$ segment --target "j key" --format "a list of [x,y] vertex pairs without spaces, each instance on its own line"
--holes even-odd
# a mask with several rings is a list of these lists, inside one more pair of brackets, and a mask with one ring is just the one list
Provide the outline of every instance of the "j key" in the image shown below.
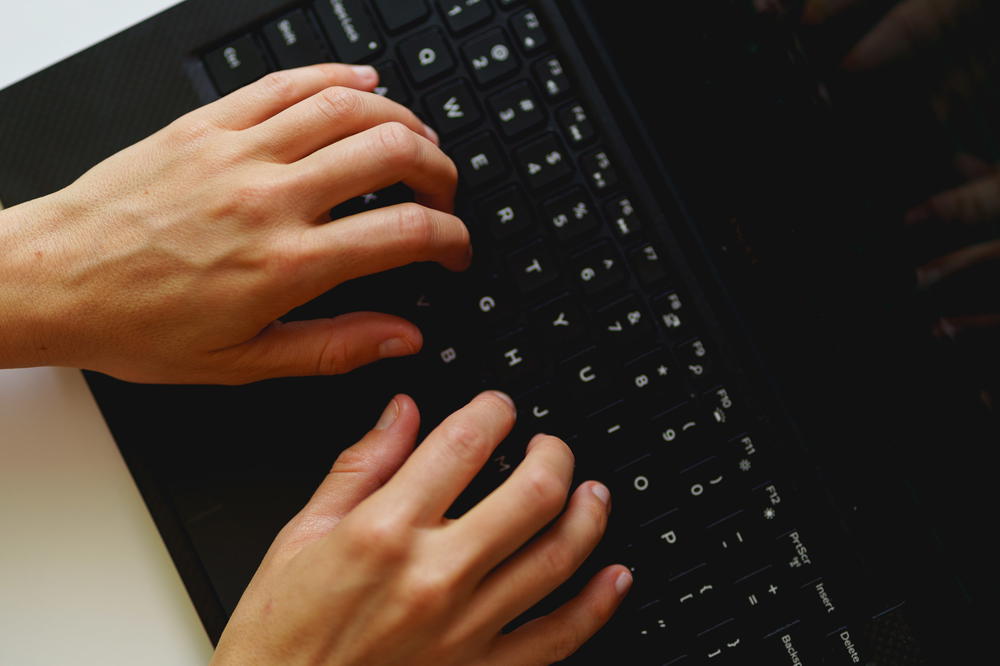
[[391,32],[397,32],[425,19],[430,14],[425,0],[373,0],[375,6],[387,29]]
[[515,15],[511,20],[512,27],[519,45],[525,53],[531,54],[547,44],[547,37],[535,12],[530,10]]
[[667,272],[662,254],[653,244],[646,244],[630,253],[629,258],[633,271],[643,285],[648,287],[653,286],[667,279]]
[[543,207],[546,223],[560,242],[567,242],[590,235],[600,226],[600,221],[589,196],[583,189],[577,187],[545,202]]
[[686,366],[689,374],[695,382],[702,385],[711,380],[713,372],[712,355],[707,344],[703,339],[697,338],[680,345],[677,352],[680,362]]
[[280,69],[286,69],[310,65],[328,61],[329,59],[302,10],[295,10],[264,26],[262,32]]
[[581,158],[581,166],[584,173],[594,190],[602,193],[615,187],[618,183],[618,177],[607,151],[599,150],[588,154]]
[[561,109],[557,115],[558,122],[571,146],[581,146],[590,142],[596,135],[596,131],[582,104],[574,103]]
[[632,201],[630,196],[619,196],[608,202],[605,207],[605,213],[612,229],[618,238],[623,242],[627,242],[640,236],[642,227],[641,222]]
[[651,453],[614,470],[607,480],[615,503],[622,516],[627,516],[630,523],[625,529],[633,529],[652,518],[661,514],[672,506],[672,490],[673,478]]
[[413,201],[414,197],[412,190],[401,184],[397,184],[385,189],[348,200],[331,210],[331,219],[334,220],[392,205]]
[[519,149],[515,153],[515,161],[521,174],[532,189],[542,189],[568,177],[573,173],[573,167],[560,143],[554,134],[548,134]]
[[552,99],[560,98],[571,90],[571,83],[558,57],[551,56],[543,59],[534,65],[533,69],[535,76],[545,95]]
[[652,344],[655,338],[655,329],[649,316],[635,295],[631,295],[598,311],[596,318],[597,324],[605,338],[618,346],[622,350],[634,352],[637,348],[647,347]]
[[558,270],[554,261],[542,241],[537,241],[526,248],[512,254],[508,259],[508,267],[515,283],[521,293],[526,295],[534,293],[558,279]]
[[492,365],[498,379],[502,386],[510,388],[525,385],[536,379],[544,367],[544,356],[533,339],[529,336],[522,332],[511,336],[497,343],[492,353]]
[[453,71],[455,62],[444,36],[437,28],[429,28],[405,40],[399,45],[399,52],[402,60],[414,83],[420,85]]
[[627,273],[617,252],[609,243],[605,242],[584,252],[574,258],[572,265],[573,276],[585,295],[590,296],[597,296],[623,283],[627,277]]
[[480,219],[485,225],[492,237],[497,240],[504,240],[518,235],[534,227],[534,218],[532,210],[520,186],[515,185],[501,190],[483,199],[478,207]]
[[494,118],[500,126],[505,136],[514,137],[532,129],[544,122],[546,117],[542,105],[529,83],[524,82],[517,85],[489,98],[488,105]]
[[225,95],[254,81],[265,75],[269,70],[260,49],[250,35],[245,35],[205,55],[205,63],[220,95]]
[[457,165],[462,183],[471,188],[479,187],[490,183],[508,174],[508,169],[503,151],[495,138],[492,134],[483,134],[460,145],[451,151],[451,155]]
[[375,93],[388,98],[405,106],[409,106],[412,102],[412,98],[410,93],[400,74],[399,70],[396,64],[390,61],[386,61],[375,66],[379,74],[379,84],[374,90]]
[[440,134],[446,136],[453,134],[469,127],[481,125],[482,117],[474,94],[467,83],[462,80],[458,80],[432,92],[426,96],[425,101],[431,119],[431,123]]
[[547,345],[562,351],[570,350],[585,340],[589,339],[589,325],[583,309],[578,300],[572,296],[564,296],[553,302],[545,305],[529,314],[529,320],[534,331],[541,333]]
[[666,350],[659,348],[625,365],[626,381],[635,396],[645,404],[653,405],[658,413],[668,406],[681,404],[685,398],[685,387],[683,375],[678,366]]
[[560,364],[559,373],[563,385],[567,387],[570,399],[581,409],[580,414],[588,413],[607,404],[610,400],[609,396],[617,397],[617,375],[612,361],[592,347]]
[[484,86],[516,72],[519,68],[519,62],[510,45],[509,40],[502,30],[497,29],[490,31],[466,44],[462,48],[462,54],[477,83]]
[[515,401],[518,409],[518,416],[516,428],[523,431],[527,439],[538,433],[546,433],[562,437],[568,416],[566,405],[562,398],[562,389],[551,384],[546,384],[523,395],[517,397]]
[[692,335],[694,327],[694,314],[685,297],[676,291],[671,291],[654,300],[653,305],[654,314],[670,339],[676,341],[684,340]]
[[487,0],[436,0],[438,7],[445,18],[450,29],[455,33],[459,33],[489,20],[492,15],[492,11]]
[[358,62],[379,53],[383,48],[382,40],[374,24],[368,15],[361,0],[318,0],[313,4],[316,14],[339,60],[345,62]]

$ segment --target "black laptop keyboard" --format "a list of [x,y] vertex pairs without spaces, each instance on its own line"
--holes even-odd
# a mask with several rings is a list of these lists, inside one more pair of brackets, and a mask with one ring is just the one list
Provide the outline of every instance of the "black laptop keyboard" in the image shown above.
[[[476,261],[468,273],[455,275],[430,265],[412,266],[375,279],[386,288],[369,290],[380,300],[365,305],[398,313],[422,325],[426,345],[420,356],[394,365],[425,413],[425,422],[434,423],[481,388],[501,388],[514,395],[520,411],[516,432],[500,448],[455,509],[459,511],[503,481],[522,458],[525,440],[535,431],[561,435],[577,452],[579,478],[600,478],[612,489],[614,509],[608,536],[580,578],[610,561],[632,566],[636,582],[618,617],[572,661],[591,665],[612,657],[626,664],[859,664],[860,634],[845,577],[835,575],[836,532],[803,522],[799,494],[780,474],[777,463],[787,449],[750,404],[741,375],[708,322],[711,316],[660,223],[619,139],[592,82],[571,64],[582,62],[530,4],[516,0],[318,0],[273,17],[208,49],[202,60],[220,95],[274,70],[328,60],[372,63],[382,73],[379,92],[412,108],[439,133],[461,176],[457,209],[473,235]],[[337,207],[335,217],[408,199],[410,192],[399,185]]]

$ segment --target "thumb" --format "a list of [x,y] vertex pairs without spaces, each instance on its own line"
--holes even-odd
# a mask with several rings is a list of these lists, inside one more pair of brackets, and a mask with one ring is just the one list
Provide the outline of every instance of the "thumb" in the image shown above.
[[229,366],[237,382],[243,383],[276,377],[341,374],[383,358],[405,356],[419,352],[423,342],[421,333],[415,325],[399,317],[373,312],[356,312],[328,319],[288,322],[275,322],[250,341],[230,350],[235,357]]
[[326,477],[305,506],[282,531],[279,539],[284,547],[297,551],[306,543],[322,537],[362,501],[386,483],[402,465],[414,449],[418,432],[420,419],[418,410],[412,399],[404,395],[397,395],[390,402],[374,427],[357,443],[341,452]]

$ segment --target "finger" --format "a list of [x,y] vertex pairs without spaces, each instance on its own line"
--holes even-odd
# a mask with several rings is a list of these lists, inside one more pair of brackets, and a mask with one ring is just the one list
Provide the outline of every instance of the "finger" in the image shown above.
[[[573,473],[574,457],[568,446],[555,436],[539,435],[532,439],[525,458],[504,483],[450,526],[460,547],[466,551],[470,561],[476,562],[478,571],[474,569],[473,575],[483,575],[519,548],[561,512],[565,504]],[[481,528],[485,525],[491,526],[487,532]]]
[[342,202],[364,194],[377,191],[401,181],[414,190],[416,202],[446,212],[452,212],[458,175],[454,163],[434,143],[399,122],[388,122],[351,136],[319,150],[291,165],[296,174],[297,190],[303,206],[303,219],[311,221]]
[[934,0],[905,0],[892,8],[848,53],[842,63],[843,68],[849,71],[870,70],[911,57],[918,52],[939,41],[954,20],[957,9],[957,3],[943,4]]
[[293,105],[331,86],[344,86],[366,91],[372,91],[378,83],[378,75],[374,67],[349,65],[334,63],[323,63],[310,66],[274,72],[230,94],[203,107],[194,113],[215,125],[234,130],[242,130],[258,124]]
[[367,312],[356,312],[333,318],[283,323],[275,322],[252,340],[236,347],[217,352],[217,360],[220,367],[227,368],[229,383],[239,384],[277,377],[341,374],[377,360],[416,353],[422,347],[422,337],[418,328],[406,320],[386,314]]
[[296,161],[323,147],[349,136],[387,122],[397,122],[437,144],[437,135],[408,109],[399,104],[379,95],[342,86],[335,86],[321,91],[247,130],[250,139],[276,159],[288,162]]
[[909,211],[906,215],[905,222],[911,225],[924,224],[930,222],[941,222],[949,224],[975,225],[992,222],[1000,218],[1000,170],[993,170],[989,175],[935,196],[925,203]]
[[419,426],[419,412],[412,399],[404,395],[397,395],[389,403],[373,428],[357,443],[341,452],[324,480],[308,502],[282,532],[281,540],[284,544],[299,543],[323,536],[362,501],[385,484],[396,472],[411,453],[415,444]]
[[802,16],[802,22],[808,25],[817,25],[823,23],[833,17],[858,4],[865,0],[807,0],[803,9]]
[[596,482],[581,485],[574,493],[565,512],[549,530],[491,573],[481,584],[468,615],[474,626],[491,627],[497,631],[547,596],[574,573],[598,544],[607,526],[610,495],[606,487]]
[[485,391],[447,418],[429,434],[406,463],[380,493],[379,500],[388,510],[405,506],[408,520],[424,523],[439,524],[445,513],[481,468],[500,441],[508,435],[513,426],[516,414],[512,400],[505,394],[495,391]]
[[966,247],[930,261],[917,269],[917,280],[920,287],[925,289],[938,286],[944,281],[953,278],[962,273],[969,273],[975,269],[981,270],[992,267],[992,273],[997,271],[997,263],[1000,259],[1000,240],[995,240]]
[[415,262],[435,261],[452,270],[464,270],[469,266],[472,252],[468,228],[457,217],[412,203],[406,203],[374,210],[340,219],[334,222],[302,231],[305,240],[299,243],[302,254],[300,263],[302,274],[296,276],[296,283],[303,291],[300,298],[308,300],[347,280],[376,273]]
[[545,665],[564,660],[574,653],[602,627],[611,617],[631,585],[632,579],[627,569],[619,565],[613,565],[596,574],[579,594],[552,613],[527,623],[496,641],[487,663],[499,665],[516,664],[520,666]]

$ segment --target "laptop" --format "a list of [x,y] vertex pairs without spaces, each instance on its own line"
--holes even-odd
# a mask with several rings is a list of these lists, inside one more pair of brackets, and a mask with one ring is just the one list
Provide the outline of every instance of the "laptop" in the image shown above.
[[[213,642],[275,534],[309,497],[338,453],[367,430],[391,395],[406,391],[421,407],[425,431],[485,387],[507,390],[519,405],[518,425],[453,509],[458,514],[508,477],[534,431],[561,435],[577,453],[579,479],[598,478],[611,487],[615,508],[606,538],[578,574],[518,622],[552,609],[604,564],[622,561],[634,570],[635,584],[617,616],[567,664],[954,664],[988,654],[990,603],[995,591],[990,452],[1000,440],[994,406],[998,345],[962,346],[933,322],[991,286],[971,280],[956,294],[914,284],[914,241],[898,223],[912,206],[957,184],[951,162],[956,144],[985,156],[996,124],[975,108],[948,126],[925,107],[888,93],[913,79],[843,76],[831,63],[894,3],[875,2],[819,25],[802,26],[799,3],[740,0],[612,4],[591,0],[187,0],[0,93],[0,198],[8,207],[63,187],[96,163],[190,111],[275,69],[327,60],[372,63],[381,73],[380,93],[409,106],[436,130],[461,173],[457,209],[472,234],[477,259],[465,275],[422,263],[348,283],[288,314],[289,319],[331,315],[363,308],[402,315],[421,325],[426,345],[417,357],[385,361],[340,377],[287,378],[240,387],[132,385],[89,371],[85,375]],[[397,186],[341,205],[334,216],[406,199],[406,189]]]

